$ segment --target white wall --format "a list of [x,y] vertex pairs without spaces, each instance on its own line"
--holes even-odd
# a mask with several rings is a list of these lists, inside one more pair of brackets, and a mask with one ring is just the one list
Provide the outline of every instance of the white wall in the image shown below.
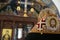
[[55,4],[59,11],[60,14],[60,0],[52,0]]

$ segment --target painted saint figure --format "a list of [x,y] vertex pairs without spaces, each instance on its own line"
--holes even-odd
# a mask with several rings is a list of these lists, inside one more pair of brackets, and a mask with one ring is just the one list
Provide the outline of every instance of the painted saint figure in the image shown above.
[[5,35],[3,35],[2,40],[10,40],[10,35],[8,33],[10,32],[8,31],[7,30]]
[[56,24],[57,26],[57,21],[53,18],[51,19],[49,25],[50,23],[50,27],[47,27],[48,29],[52,31],[56,31],[57,29]]
[[50,21],[50,25],[52,28],[56,27],[57,22],[56,21],[53,17]]

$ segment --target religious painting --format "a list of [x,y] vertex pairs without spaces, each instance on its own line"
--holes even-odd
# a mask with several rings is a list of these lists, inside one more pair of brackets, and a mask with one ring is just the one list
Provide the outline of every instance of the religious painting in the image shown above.
[[12,36],[12,29],[2,29],[2,36],[1,40],[11,40]]
[[49,30],[51,32],[58,32],[59,30],[59,22],[57,17],[51,16],[53,17],[48,17],[46,21],[47,30]]
[[53,27],[51,28],[56,27],[57,22],[56,21],[53,17],[51,20],[50,18],[50,26]]

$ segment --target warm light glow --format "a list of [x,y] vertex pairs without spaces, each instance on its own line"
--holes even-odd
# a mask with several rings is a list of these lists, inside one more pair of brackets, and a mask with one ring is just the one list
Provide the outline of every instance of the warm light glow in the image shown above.
[[34,8],[31,8],[30,11],[33,12],[34,12]]
[[28,17],[29,16],[25,13],[24,12],[24,17]]
[[21,10],[20,6],[17,6],[17,10],[20,11]]
[[20,4],[20,1],[18,1],[18,4]]
[[24,10],[24,15],[22,16],[27,17],[28,17],[27,12],[27,10]]

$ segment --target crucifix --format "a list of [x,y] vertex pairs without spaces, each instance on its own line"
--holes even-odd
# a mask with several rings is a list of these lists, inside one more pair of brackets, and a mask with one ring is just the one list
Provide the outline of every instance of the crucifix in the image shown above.
[[38,24],[38,30],[43,30],[41,23],[42,24],[46,23],[40,20],[40,22],[38,22],[37,26]]
[[[27,1],[29,0],[25,0],[25,2],[20,2],[20,4],[24,4],[25,5],[24,10],[26,13],[27,11],[27,5],[33,5],[33,3],[29,2]],[[20,1],[21,1],[22,0],[20,0]]]
[[38,32],[39,30],[42,35],[43,33],[43,29],[41,24],[46,23],[40,20],[40,22],[38,22],[37,26],[38,24]]

